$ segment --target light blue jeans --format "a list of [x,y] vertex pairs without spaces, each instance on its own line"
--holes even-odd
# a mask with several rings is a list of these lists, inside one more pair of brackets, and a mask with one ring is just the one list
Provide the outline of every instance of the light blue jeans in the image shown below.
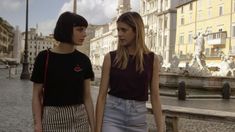
[[102,128],[102,132],[147,132],[147,128],[146,113],[147,115],[146,103],[145,101],[141,101],[129,100],[124,99],[109,95],[108,95],[105,106],[103,122]]

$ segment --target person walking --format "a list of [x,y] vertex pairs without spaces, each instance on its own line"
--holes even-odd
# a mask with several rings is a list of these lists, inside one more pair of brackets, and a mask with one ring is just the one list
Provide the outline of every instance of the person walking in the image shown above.
[[96,132],[146,132],[147,128],[146,113],[147,115],[146,101],[148,101],[148,94],[150,89],[150,94],[151,102],[153,110],[154,118],[157,126],[158,132],[163,132],[163,121],[161,105],[160,101],[159,88],[159,61],[158,57],[154,53],[149,50],[145,44],[144,27],[143,21],[140,15],[136,12],[126,12],[120,16],[117,20],[118,41],[118,45],[117,50],[109,52],[105,55],[103,63],[100,87],[96,107]]
[[31,78],[33,85],[32,107],[34,123],[34,132],[53,132],[51,131],[59,132],[89,132],[89,129],[94,132],[94,125],[95,125],[93,104],[90,92],[90,81],[94,76],[91,63],[88,57],[84,54],[78,51],[75,47],[83,44],[86,36],[86,30],[88,23],[85,18],[77,14],[69,12],[65,12],[60,15],[54,30],[54,37],[59,43],[59,45],[51,49],[41,51],[36,58]]

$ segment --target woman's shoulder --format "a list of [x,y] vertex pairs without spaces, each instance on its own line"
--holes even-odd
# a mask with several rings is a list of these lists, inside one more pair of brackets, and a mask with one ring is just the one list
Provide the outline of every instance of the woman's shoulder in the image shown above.
[[85,62],[90,61],[90,57],[89,59],[88,55],[86,55],[86,54],[81,52],[77,50],[75,52],[76,57],[81,59]]
[[144,56],[148,58],[153,59],[156,54],[153,52],[151,51],[144,54]]
[[161,60],[161,55],[158,54],[151,51],[148,53],[147,54],[147,55],[149,58],[153,63],[156,62],[160,62]]
[[146,54],[149,56],[151,56],[155,58],[157,57],[158,58],[162,55],[159,55],[156,53],[152,51],[151,51]]
[[79,51],[80,50],[75,50],[74,53],[77,57],[78,56],[85,58],[89,58],[86,54]]
[[116,52],[118,51],[114,50],[112,51],[111,51],[107,54],[110,54],[112,57],[112,55],[116,55]]
[[45,49],[41,51],[37,54],[46,54],[49,50],[50,49]]
[[110,59],[114,59],[116,55],[117,50],[116,52],[116,50],[112,51],[111,51],[104,56],[106,56],[112,58]]
[[38,53],[37,57],[42,57],[46,56],[47,52],[48,54],[48,49],[44,50],[43,50]]

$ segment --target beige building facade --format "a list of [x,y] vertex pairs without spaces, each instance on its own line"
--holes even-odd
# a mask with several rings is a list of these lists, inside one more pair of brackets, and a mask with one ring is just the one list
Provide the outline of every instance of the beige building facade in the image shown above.
[[[111,22],[103,25],[98,26],[95,30],[95,36],[90,41],[90,58],[93,65],[97,66],[101,66],[103,62],[104,55],[110,51],[112,51],[116,49],[117,47],[117,38],[116,21],[117,17],[114,17]],[[118,16],[123,13],[127,11],[130,11],[130,0],[118,0],[117,15]]]
[[174,55],[175,49],[174,51],[175,47],[176,25],[176,6],[182,1],[178,0],[141,0],[140,3],[140,12],[143,18],[145,24],[146,38],[146,43],[149,48],[154,52],[157,54],[162,56],[163,60],[163,66],[167,66],[171,60],[173,53]]
[[[58,45],[58,42],[54,39],[53,35],[45,36],[42,35],[37,32],[37,28],[30,28],[30,30],[28,32],[28,55],[29,69],[30,73],[32,71],[36,56],[37,56],[40,51],[50,48],[52,48],[57,45]],[[23,38],[22,42],[24,45],[25,41],[25,32],[22,33]]]
[[14,32],[14,28],[5,20],[0,17],[0,58],[13,56],[11,54],[13,50],[13,46]]
[[203,32],[206,36],[204,38],[204,53],[207,65],[212,66],[218,64],[221,60],[221,56],[226,56],[235,57],[235,0],[191,0],[182,4],[177,7],[177,26],[176,41],[176,45],[175,52],[179,57],[181,61],[185,62],[189,62],[193,55],[195,50],[195,41],[194,37]]
[[86,33],[87,35],[83,44],[83,45],[75,47],[77,48],[77,49],[88,56],[90,56],[90,41],[93,37],[94,39],[95,34],[95,30],[97,26],[95,25],[93,25],[89,24],[86,30]]
[[[140,9],[139,13],[140,13],[144,21],[146,35],[145,33],[146,44],[149,48],[152,51],[159,55],[161,55],[164,61],[163,63],[166,67],[171,60],[173,53],[174,55],[175,49],[176,23],[176,6],[183,1],[179,0],[140,0]],[[102,64],[103,58],[105,54],[112,50],[115,50],[117,46],[116,18],[121,14],[131,9],[130,0],[118,0],[117,16],[109,23],[104,25],[99,26],[95,31],[95,37],[91,39],[90,44],[90,56],[93,63],[95,65],[101,66]]]

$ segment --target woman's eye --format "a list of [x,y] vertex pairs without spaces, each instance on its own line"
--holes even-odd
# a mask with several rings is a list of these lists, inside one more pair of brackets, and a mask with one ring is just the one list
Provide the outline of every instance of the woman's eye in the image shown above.
[[121,29],[122,32],[126,32],[128,30],[126,29]]
[[124,28],[121,28],[116,30],[119,31],[126,32],[128,30]]
[[74,30],[81,32],[86,31],[86,28],[78,27]]

